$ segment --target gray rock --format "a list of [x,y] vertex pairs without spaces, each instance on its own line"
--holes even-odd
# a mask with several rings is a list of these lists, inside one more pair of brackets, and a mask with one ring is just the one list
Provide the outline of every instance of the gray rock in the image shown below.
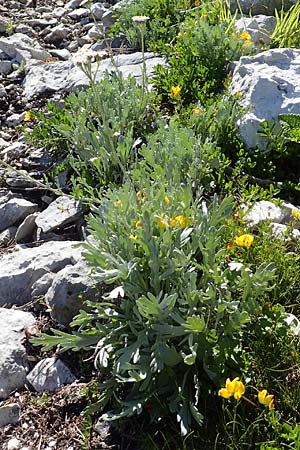
[[89,29],[89,30],[87,35],[89,39],[99,39],[103,37],[103,33],[99,28],[99,26],[95,25]]
[[[1,83],[0,86],[0,98],[5,98],[7,95],[7,93],[5,88]],[[0,147],[1,149],[1,144]]]
[[107,10],[103,4],[99,3],[93,3],[95,4],[91,5],[91,11],[92,17],[93,17],[97,20],[101,20],[103,15]]
[[59,58],[61,60],[68,60],[70,58],[71,54],[67,49],[51,49],[49,51],[53,57]]
[[75,221],[80,217],[81,213],[82,206],[80,201],[77,201],[70,197],[61,196],[49,205],[44,211],[40,213],[36,219],[36,225],[44,232],[48,232],[65,226],[65,225]]
[[18,63],[30,61],[30,59],[43,60],[48,59],[51,55],[45,50],[40,47],[38,43],[28,36],[24,34],[20,33],[16,33],[11,36],[7,38],[0,38],[0,50],[7,54],[11,59],[15,59]]
[[33,18],[35,19],[31,19],[27,20],[27,24],[28,24],[32,27],[37,27],[44,28],[50,26],[56,26],[58,22],[56,18],[49,19],[41,18]]
[[114,11],[110,10],[107,10],[103,15],[101,20],[102,22],[102,24],[105,30],[108,30],[113,26],[117,19],[115,14]]
[[69,10],[73,10],[77,8],[81,5],[82,1],[83,0],[70,0],[69,2],[64,5],[65,9]]
[[68,10],[66,8],[62,7],[58,7],[53,10],[53,14],[55,17],[60,19],[61,18],[65,15],[67,14]]
[[2,74],[6,75],[12,72],[13,68],[12,67],[11,61],[7,60],[4,60],[0,61],[0,74]]
[[266,15],[274,15],[275,10],[276,8],[279,12],[283,6],[286,9],[292,5],[296,0],[230,0],[231,11],[235,12],[236,10],[241,11],[246,14],[255,15],[263,14]]
[[12,403],[7,405],[0,407],[0,428],[10,424],[15,424],[19,422],[20,413],[20,409],[18,405],[19,404]]
[[6,202],[0,204],[0,231],[4,230],[17,222],[21,221],[28,215],[34,213],[38,209],[37,205],[24,199],[15,197],[11,199]]
[[0,233],[0,244],[6,244],[13,240],[14,240],[17,229],[17,227],[10,227]]
[[28,147],[27,145],[21,142],[17,141],[7,146],[1,153],[5,158],[5,160],[10,160],[16,158],[20,158],[26,151]]
[[51,287],[55,274],[53,273],[46,273],[33,284],[31,292],[33,298],[41,297],[45,295],[50,287]]
[[45,41],[47,42],[56,44],[63,41],[66,37],[67,38],[70,32],[70,29],[63,24],[59,24],[51,30],[51,32],[46,36]]
[[273,16],[258,15],[251,17],[243,17],[237,20],[235,24],[237,32],[248,31],[251,36],[252,41],[255,45],[260,44],[268,45],[271,41],[271,36],[275,28],[277,22],[275,17]]
[[32,236],[35,228],[35,220],[38,214],[39,213],[35,213],[27,216],[19,226],[17,229],[15,237],[15,241],[18,243],[22,242],[25,239]]
[[9,23],[4,17],[0,16],[0,33],[2,33],[6,32],[6,31],[8,27]]
[[23,121],[25,117],[26,112],[24,112],[19,114],[17,113],[13,114],[9,116],[6,120],[6,122],[7,126],[12,127],[14,127],[18,125],[23,122]]
[[50,309],[51,317],[58,322],[65,325],[70,323],[74,316],[78,314],[83,305],[83,301],[86,300],[95,301],[98,291],[97,284],[94,278],[90,274],[90,269],[84,261],[82,261],[73,266],[67,266],[55,275],[52,285],[45,296],[45,300]]
[[38,247],[28,248],[21,248],[13,253],[0,256],[0,305],[22,305],[30,301],[32,297],[31,293],[32,287],[37,280],[47,273],[55,273],[61,270],[67,265],[75,265],[81,258],[81,248],[74,248],[75,241],[51,241],[43,244]]
[[51,392],[56,390],[63,386],[63,385],[73,383],[76,379],[69,369],[61,360],[53,358],[47,358],[40,361],[34,368],[27,376],[27,380],[33,387],[37,392]]
[[3,399],[7,398],[14,390],[22,387],[26,380],[26,374],[28,371],[28,366],[26,356],[26,352],[22,342],[25,337],[25,330],[26,328],[35,324],[35,317],[30,313],[12,309],[0,308],[0,398]]
[[[79,67],[70,61],[39,65],[29,69],[23,83],[25,96],[28,100],[43,93],[48,91],[53,92],[57,92],[61,91],[70,92],[78,90],[89,86],[89,80]],[[104,76],[105,71],[113,72],[117,68],[126,78],[130,75],[134,76],[140,83],[142,79],[142,53],[139,52],[127,55],[125,54],[117,56],[114,60],[113,64],[109,58],[98,63],[92,63],[92,72],[96,75],[96,81],[100,81]],[[154,67],[159,64],[164,65],[164,59],[156,56],[152,53],[145,53],[145,59],[146,71],[148,78],[152,75]]]
[[241,92],[243,96],[240,104],[248,110],[240,120],[239,129],[243,140],[248,148],[255,148],[258,143],[264,149],[266,145],[266,140],[257,134],[263,121],[266,120],[273,122],[278,119],[278,114],[289,113],[300,114],[300,86],[299,82],[300,64],[300,50],[288,49],[274,49],[249,57],[242,57],[235,67],[231,84],[230,91],[234,94]]
[[74,20],[79,20],[86,17],[90,14],[88,9],[86,8],[79,8],[74,10],[69,13],[68,14],[69,17]]

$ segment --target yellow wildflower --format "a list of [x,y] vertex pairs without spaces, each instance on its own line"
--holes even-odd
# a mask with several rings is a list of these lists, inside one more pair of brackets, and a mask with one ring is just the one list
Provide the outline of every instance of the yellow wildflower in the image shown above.
[[137,240],[139,238],[134,234],[130,234],[129,238],[133,240]]
[[25,114],[24,119],[25,122],[30,121],[32,117],[32,115],[31,111],[27,111]]
[[114,207],[119,207],[123,206],[123,204],[121,200],[118,200],[113,203]]
[[202,111],[202,107],[196,107],[192,109],[192,113],[197,116],[200,115],[201,111]]
[[172,227],[176,227],[178,225],[182,228],[186,227],[187,225],[187,218],[183,215],[178,215],[180,216],[176,216],[173,220],[172,218],[171,225]]
[[164,202],[167,206],[170,202],[170,201],[167,195],[166,194],[164,198]]
[[156,217],[156,222],[159,227],[163,229],[167,229],[169,225],[169,220],[167,216],[163,215],[159,216]]
[[172,86],[171,89],[170,95],[173,97],[177,97],[179,96],[181,91],[181,87],[179,86]]
[[250,45],[252,43],[252,39],[250,34],[248,33],[250,32],[244,31],[240,36],[240,37],[244,42],[245,45]]
[[240,98],[243,97],[244,93],[243,95],[243,92],[239,91],[237,93],[236,91],[236,95],[235,93],[236,97]]
[[292,209],[292,215],[295,219],[299,219],[300,217],[300,212],[295,209]]
[[266,389],[263,390],[258,392],[258,400],[260,404],[267,406],[270,410],[274,409],[274,395],[269,395]]
[[242,396],[243,396],[245,392],[245,388],[244,384],[240,381],[238,377],[237,377],[232,381],[228,378],[227,378],[225,386],[225,388],[221,388],[218,392],[218,395],[226,399],[230,398],[233,395],[236,400],[240,400]]
[[139,220],[135,223],[135,225],[137,228],[142,226],[142,222],[143,221]]
[[236,237],[235,241],[238,246],[247,247],[247,248],[251,246],[254,240],[254,236],[250,234],[245,234],[238,237]]
[[146,199],[146,194],[140,191],[139,190],[136,194],[137,200],[140,202],[144,203]]

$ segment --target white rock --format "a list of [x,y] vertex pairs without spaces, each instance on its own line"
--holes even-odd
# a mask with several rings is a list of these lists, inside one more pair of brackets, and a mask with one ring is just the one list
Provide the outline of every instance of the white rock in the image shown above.
[[7,243],[15,238],[15,236],[17,229],[16,227],[10,227],[0,233],[0,243],[3,244],[7,244]]
[[79,243],[74,241],[51,241],[45,243],[38,247],[30,248],[22,248],[12,253],[0,256],[0,305],[23,305],[32,299],[31,292],[32,287],[37,280],[47,273],[56,273],[61,270],[67,265],[74,265],[81,260],[81,248],[74,248],[74,245]]
[[42,212],[37,216],[36,220],[36,224],[43,232],[47,232],[63,227],[67,224],[75,221],[80,217],[82,208],[81,202],[77,201],[70,197],[61,196],[53,202]]
[[21,445],[22,445],[20,441],[17,438],[13,438],[9,440],[7,444],[7,450],[16,450],[20,449]]
[[23,386],[26,380],[26,374],[28,370],[26,356],[26,352],[22,342],[25,336],[25,330],[26,328],[35,324],[35,317],[30,313],[12,309],[0,308],[0,398],[4,399],[8,397],[11,392]]
[[68,14],[69,17],[74,20],[79,20],[85,17],[89,16],[89,10],[85,8],[78,8],[69,13]]
[[248,31],[251,36],[253,44],[261,44],[268,45],[271,41],[271,36],[275,28],[277,20],[274,16],[257,15],[252,17],[243,17],[235,21],[235,25],[237,32]]
[[1,407],[0,408],[0,428],[5,426],[9,424],[15,424],[19,422],[20,409],[17,403],[10,403],[12,404],[5,405]]
[[61,360],[54,358],[48,358],[41,360],[27,376],[27,380],[33,387],[37,392],[50,392],[54,391],[58,389],[65,384],[69,384],[75,381],[76,379],[69,369]]
[[22,220],[28,215],[34,213],[38,209],[37,205],[26,200],[22,198],[15,197],[8,200],[8,201],[1,203],[0,201],[0,231],[4,230],[17,222]]
[[8,117],[7,117],[6,121],[6,125],[10,127],[15,127],[23,122],[23,121],[25,117],[26,112],[24,112],[19,114],[17,113],[13,114]]
[[257,134],[261,124],[265,119],[272,123],[278,119],[278,114],[289,113],[300,114],[300,85],[299,81],[300,65],[300,50],[290,49],[273,49],[251,57],[242,57],[235,67],[230,90],[234,94],[241,92],[243,96],[240,104],[248,110],[243,116],[239,124],[239,130],[244,141],[248,148],[255,148],[257,144],[264,148],[266,144],[266,140]]
[[[47,91],[54,92],[64,91],[69,92],[78,90],[89,86],[89,80],[79,67],[70,61],[65,61],[48,64],[45,64],[29,69],[23,83],[25,96],[27,100],[42,94]],[[113,72],[118,68],[125,78],[131,75],[135,77],[139,83],[142,79],[142,65],[143,61],[141,52],[137,52],[129,55],[123,54],[119,55],[114,60],[113,64],[109,58],[99,62],[92,63],[92,71],[96,76],[96,81],[100,81],[104,76],[105,71]],[[156,56],[152,53],[145,53],[145,61],[147,76],[149,77],[152,75],[154,67],[159,64],[164,65],[164,59]],[[83,62],[96,52],[91,51],[91,55],[87,55],[85,59],[82,55],[78,58],[78,62]],[[76,54],[73,58],[76,59]]]
[[248,210],[244,216],[244,220],[246,220],[249,224],[253,225],[257,224],[262,221],[270,220],[276,223],[281,223],[284,221],[285,215],[281,207],[276,205],[272,202],[263,200],[256,203]]
[[24,61],[26,62],[30,60],[30,59],[45,60],[51,56],[48,52],[40,47],[38,43],[28,36],[24,34],[20,33],[16,33],[11,36],[7,38],[0,38],[0,50],[7,54],[11,59],[15,59],[19,63]]

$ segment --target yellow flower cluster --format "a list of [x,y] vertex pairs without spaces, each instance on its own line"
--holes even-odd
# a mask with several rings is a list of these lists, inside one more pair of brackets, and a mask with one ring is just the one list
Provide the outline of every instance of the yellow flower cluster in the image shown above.
[[25,122],[27,122],[31,120],[32,116],[32,115],[31,111],[27,111],[25,114],[24,119]]
[[254,236],[250,234],[244,234],[236,238],[235,241],[238,246],[246,247],[248,248],[252,245],[254,240]]
[[168,229],[170,224],[173,229],[177,226],[181,228],[185,228],[186,227],[188,223],[187,218],[183,215],[179,215],[170,220],[166,215],[162,214],[162,215],[156,217],[156,222],[159,227],[163,229]]
[[225,388],[221,388],[218,393],[218,395],[226,399],[230,398],[233,395],[236,400],[240,400],[243,395],[245,392],[245,388],[244,384],[240,381],[238,377],[237,377],[232,381],[228,378],[227,378],[225,386]]
[[178,97],[180,95],[181,91],[181,87],[179,86],[172,86],[171,88],[170,95],[173,97]]
[[244,41],[244,45],[251,45],[252,43],[252,39],[250,34],[248,33],[250,32],[244,31],[240,36],[240,38]]

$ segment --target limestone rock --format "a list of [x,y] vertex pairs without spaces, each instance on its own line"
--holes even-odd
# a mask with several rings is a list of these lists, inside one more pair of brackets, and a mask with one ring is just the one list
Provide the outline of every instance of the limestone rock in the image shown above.
[[94,278],[90,274],[90,269],[83,260],[82,261],[73,266],[67,266],[55,275],[53,282],[45,297],[46,302],[50,308],[51,317],[58,322],[62,324],[69,324],[75,315],[78,314],[83,305],[83,300],[88,300],[92,301],[96,299],[97,291],[97,285]]
[[23,61],[29,61],[30,59],[45,60],[51,56],[48,52],[40,47],[33,39],[26,35],[21,33],[16,33],[7,38],[0,38],[0,49],[12,59],[14,59],[19,63]]
[[4,230],[12,225],[13,225],[19,221],[23,220],[26,216],[35,212],[38,208],[36,204],[30,202],[22,198],[17,198],[19,197],[12,198],[7,201],[1,202],[1,196],[0,199],[0,231]]
[[292,5],[297,0],[230,0],[230,7],[232,12],[235,12],[236,10],[241,11],[246,14],[255,15],[263,14],[266,15],[274,15],[275,10],[276,8],[279,12],[283,6],[286,9]]
[[76,379],[69,369],[61,360],[53,358],[47,358],[42,360],[41,360],[27,376],[27,380],[33,387],[37,392],[49,392],[54,391],[66,384],[69,384],[75,381]]
[[[41,95],[46,92],[58,92],[62,91],[69,92],[88,87],[89,80],[79,67],[70,61],[61,61],[63,62],[50,63],[30,68],[23,82],[25,96],[28,100],[36,96]],[[136,77],[137,81],[141,83],[142,77],[142,52],[137,52],[130,54],[121,54],[114,59],[114,64],[109,58],[99,62],[92,63],[92,72],[96,74],[96,81],[100,81],[104,76],[105,71],[113,72],[117,69],[126,77],[130,75]],[[159,64],[164,65],[164,59],[156,56],[149,52],[145,54],[146,71],[149,78],[152,74],[154,67]]]
[[11,392],[23,386],[26,380],[26,374],[28,370],[26,359],[26,352],[22,342],[25,336],[25,329],[35,323],[35,317],[30,313],[12,309],[0,308],[0,398],[4,399],[8,397]]
[[41,212],[38,216],[35,221],[37,226],[44,232],[48,232],[62,227],[71,222],[75,221],[80,217],[81,213],[82,206],[80,201],[77,201],[70,197],[62,196],[53,201],[43,212]]
[[14,424],[18,423],[20,414],[20,409],[18,405],[14,403],[3,406],[1,407],[0,408],[0,428],[5,426],[9,424]]
[[22,248],[12,253],[0,256],[0,305],[22,305],[31,300],[31,291],[32,287],[37,280],[47,273],[55,273],[61,270],[67,265],[75,265],[81,258],[81,248],[74,248],[75,241],[51,241],[45,243],[38,247],[30,248]]
[[273,49],[254,56],[248,57],[242,57],[235,67],[230,90],[234,94],[241,92],[243,96],[240,104],[248,110],[240,120],[239,129],[243,140],[248,148],[255,148],[258,143],[263,149],[266,145],[266,140],[257,134],[264,119],[270,121],[271,123],[278,119],[278,114],[291,113],[300,114],[300,85],[299,81],[300,65],[300,50],[292,49]]

